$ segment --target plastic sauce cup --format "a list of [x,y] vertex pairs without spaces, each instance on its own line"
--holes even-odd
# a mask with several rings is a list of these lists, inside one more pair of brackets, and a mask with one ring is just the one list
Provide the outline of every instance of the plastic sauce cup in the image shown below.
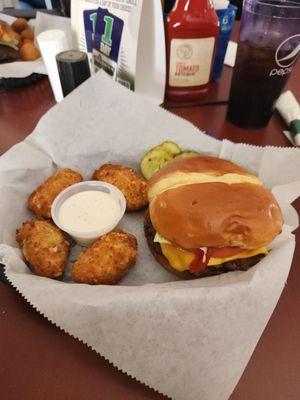
[[[115,186],[105,182],[99,181],[85,181],[71,186],[62,191],[55,199],[51,208],[51,214],[54,222],[59,228],[67,233],[79,244],[83,246],[88,246],[90,245],[101,236],[113,230],[118,224],[125,212],[126,208],[126,200],[122,192]],[[98,191],[110,194],[119,205],[119,213],[110,223],[99,227],[100,228],[92,232],[76,231],[72,231],[60,223],[59,216],[59,210],[63,203],[70,197],[76,194],[85,191]]]

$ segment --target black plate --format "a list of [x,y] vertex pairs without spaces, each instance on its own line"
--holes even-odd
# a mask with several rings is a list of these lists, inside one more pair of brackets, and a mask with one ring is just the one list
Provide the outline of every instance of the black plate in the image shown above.
[[46,75],[34,73],[24,78],[0,78],[0,90],[8,90],[17,89],[31,84],[41,79],[41,78],[45,76]]
[[4,273],[4,265],[2,264],[0,264],[0,282],[2,282],[9,285],[10,284],[6,277]]

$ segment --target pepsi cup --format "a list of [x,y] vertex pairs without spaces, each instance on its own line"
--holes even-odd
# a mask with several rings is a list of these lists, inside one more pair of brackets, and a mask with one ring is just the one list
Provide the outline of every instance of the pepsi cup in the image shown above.
[[234,68],[227,116],[230,121],[239,127],[254,129],[263,127],[267,125],[272,115],[275,103],[283,89],[292,72],[300,52],[300,2],[281,0],[245,0],[240,29],[236,63]]

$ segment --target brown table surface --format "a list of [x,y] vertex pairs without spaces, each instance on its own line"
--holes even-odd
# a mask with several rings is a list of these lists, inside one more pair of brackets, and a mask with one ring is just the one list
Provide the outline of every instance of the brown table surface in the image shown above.
[[[0,282],[0,398],[4,400],[69,400],[97,399],[106,400],[146,400],[163,399],[164,397],[132,379],[111,366],[101,357],[81,343],[58,329],[32,309],[14,289]],[[300,271],[299,267],[300,249],[300,229],[297,233],[297,247],[287,284],[272,316],[242,377],[230,399],[235,400],[300,400]],[[55,104],[48,80],[44,78],[39,82],[24,89],[0,94],[0,155],[14,144],[24,139],[33,129],[43,114]],[[282,132],[284,125],[278,116],[274,115],[267,128],[257,131],[246,131],[233,126],[225,120],[226,106],[217,104],[172,109],[175,113],[194,123],[197,127],[214,132],[216,137],[228,138],[236,142],[243,142],[260,145],[289,146]],[[225,68],[222,79],[213,85],[208,100],[217,102],[228,98],[231,74],[231,68]],[[287,86],[300,98],[300,67],[299,62]],[[296,208],[300,211],[300,200],[295,203]]]

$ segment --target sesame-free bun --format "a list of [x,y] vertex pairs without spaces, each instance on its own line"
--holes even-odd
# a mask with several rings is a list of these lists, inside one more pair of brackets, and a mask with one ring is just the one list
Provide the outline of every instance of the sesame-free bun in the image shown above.
[[150,202],[149,210],[152,223],[156,231],[165,238],[183,248],[189,249],[203,247],[238,247],[248,249],[254,249],[268,245],[281,231],[283,221],[281,211],[276,200],[270,191],[263,187],[259,179],[234,163],[213,157],[200,157],[181,159],[169,164],[152,177],[148,183],[148,195]]
[[0,40],[1,44],[5,44],[13,47],[17,47],[19,44],[21,38],[19,34],[20,33],[15,32],[6,22],[0,20]]
[[200,156],[198,157],[186,158],[173,161],[157,172],[148,182],[147,190],[149,201],[163,191],[173,187],[183,185],[195,183],[220,182],[229,183],[236,183],[247,182],[255,184],[263,184],[257,177],[235,163],[215,157]]

